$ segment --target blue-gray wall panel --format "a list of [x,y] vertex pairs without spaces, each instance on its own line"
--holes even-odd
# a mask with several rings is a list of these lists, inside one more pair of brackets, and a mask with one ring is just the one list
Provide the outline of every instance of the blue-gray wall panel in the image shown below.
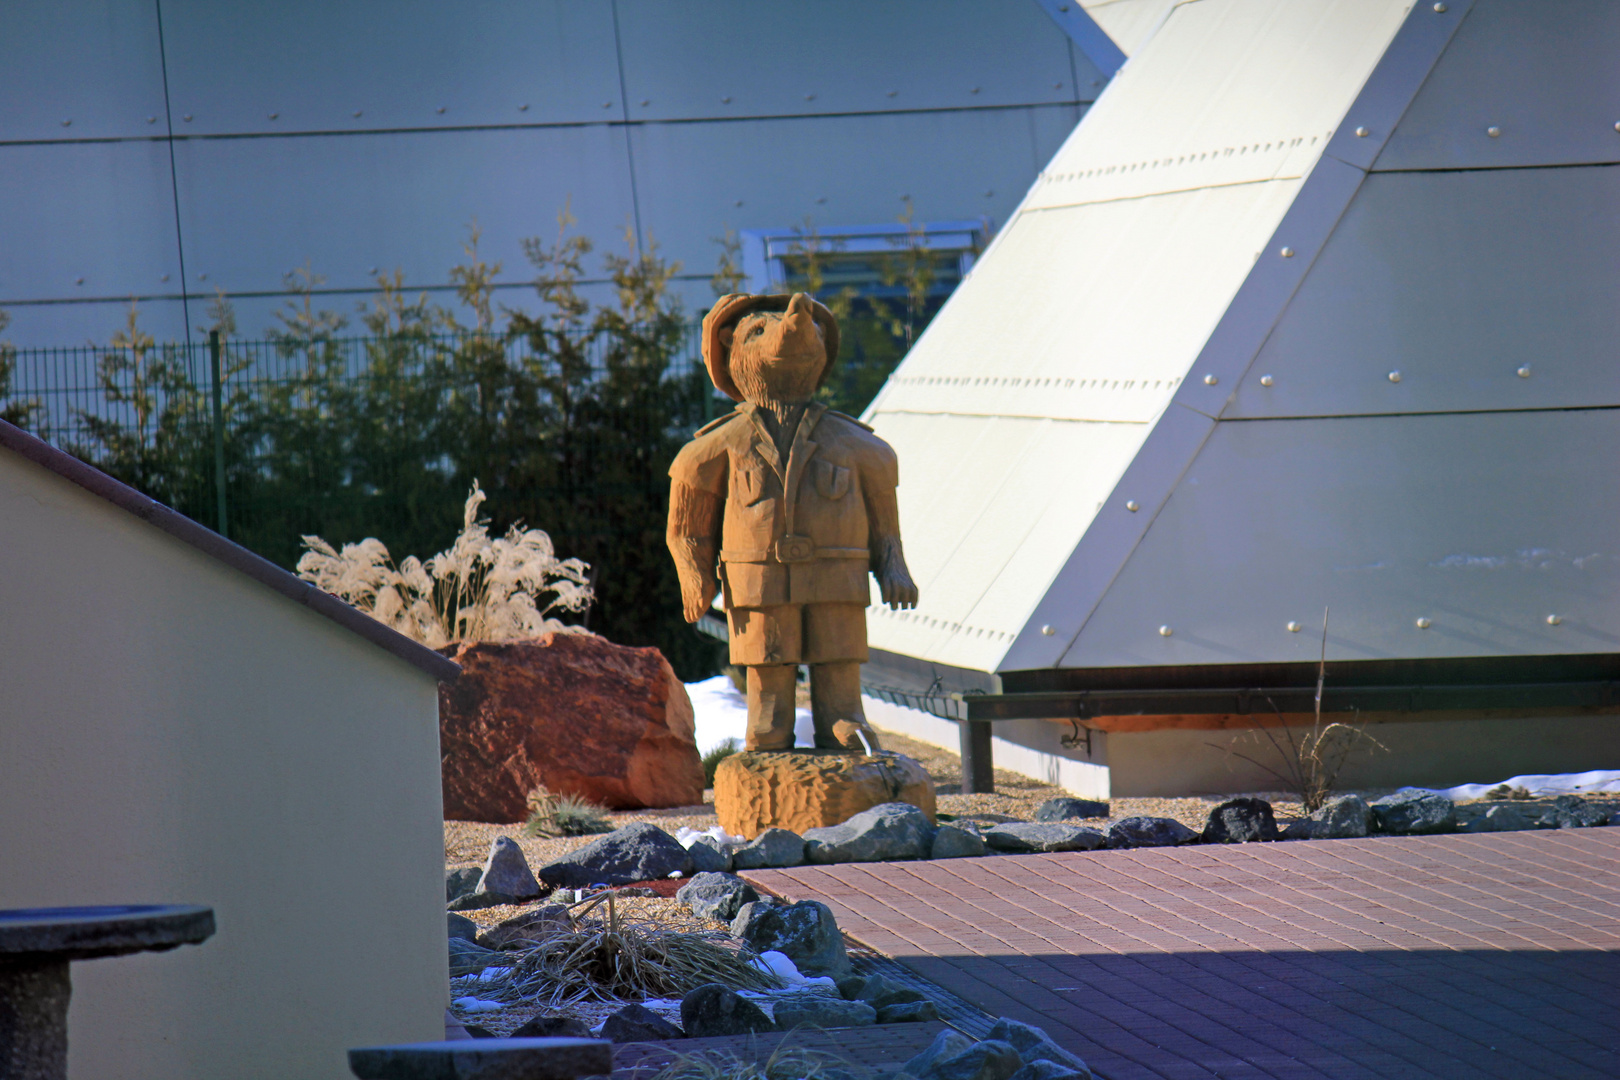
[[161,63],[156,9],[152,0],[54,0],[34,4],[19,1],[0,4],[0,141],[141,137],[166,134]]
[[[126,325],[130,301],[126,297],[108,300],[14,305],[4,306],[12,321],[0,338],[20,347],[73,347],[94,343],[105,344]],[[138,302],[139,327],[161,343],[185,339],[185,312],[183,302],[172,296],[162,299],[149,297]]]
[[1366,179],[1251,366],[1223,418],[1244,418],[1620,405],[1620,369],[1614,358],[1620,331],[1620,171],[1610,166],[1372,174]]
[[188,141],[177,144],[176,159],[191,287],[234,291],[280,290],[283,275],[307,263],[334,288],[367,288],[372,281],[371,268],[403,270],[408,284],[445,283],[449,268],[461,260],[468,222],[477,219],[484,231],[481,253],[487,262],[503,262],[508,280],[531,276],[518,242],[527,236],[555,237],[558,213],[570,198],[580,233],[604,243],[619,236],[632,213],[622,131],[599,127],[448,132],[404,132],[345,137]]
[[179,273],[168,150],[163,142],[141,140],[128,142],[20,145],[0,146],[0,303],[24,299],[114,297],[178,291]]
[[619,0],[618,9],[630,119],[634,120],[749,117],[1092,101],[1104,79],[1083,56],[1074,56],[1080,84],[1077,98],[1068,42],[1032,0],[825,0],[810,6],[752,0],[715,0],[702,4],[672,4],[664,0]]
[[346,0],[342,3],[289,0],[268,3],[210,0],[163,0],[164,26],[176,134],[375,130],[381,128],[601,121],[621,114],[610,4],[541,0],[487,0],[450,4],[428,0]]
[[1610,0],[1478,0],[1373,166],[1385,170],[1497,167],[1620,161],[1620,31],[1620,5]]
[[732,124],[648,125],[632,129],[643,225],[668,253],[705,272],[713,267],[717,249],[711,240],[722,223],[736,229],[778,229],[799,226],[808,215],[818,227],[892,223],[904,210],[903,195],[910,195],[917,221],[988,216],[999,225],[1011,214],[1039,166],[1039,157],[1077,121],[1078,106],[1038,109],[741,121]]

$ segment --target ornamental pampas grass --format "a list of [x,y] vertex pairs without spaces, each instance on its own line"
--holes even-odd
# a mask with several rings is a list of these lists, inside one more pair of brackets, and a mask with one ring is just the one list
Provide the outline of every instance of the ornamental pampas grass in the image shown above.
[[475,480],[464,509],[463,528],[450,548],[424,561],[409,556],[396,566],[383,542],[371,537],[338,550],[318,536],[302,536],[306,550],[296,566],[299,576],[409,637],[435,648],[457,641],[498,642],[529,638],[552,632],[585,632],[549,616],[552,611],[585,611],[594,597],[587,578],[588,565],[576,558],[558,560],[547,532],[513,525],[504,537],[491,538],[477,511],[487,497]]

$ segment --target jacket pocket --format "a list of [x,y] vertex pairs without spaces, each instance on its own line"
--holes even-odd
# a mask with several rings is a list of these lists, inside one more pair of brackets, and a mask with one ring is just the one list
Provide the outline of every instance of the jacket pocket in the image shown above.
[[815,484],[817,492],[822,498],[830,501],[842,499],[848,492],[850,487],[850,472],[848,468],[819,460],[815,465]]
[[742,464],[734,471],[732,485],[733,497],[738,498],[743,506],[751,506],[759,502],[766,494],[765,474],[763,469],[746,464]]

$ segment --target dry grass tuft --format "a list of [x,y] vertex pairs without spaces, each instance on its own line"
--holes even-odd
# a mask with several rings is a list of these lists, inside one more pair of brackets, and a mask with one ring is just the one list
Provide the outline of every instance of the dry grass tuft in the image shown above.
[[790,1046],[785,1039],[766,1060],[757,1060],[729,1051],[714,1051],[679,1055],[655,1075],[651,1080],[818,1080],[822,1078],[843,1080],[865,1074],[866,1070],[854,1071],[848,1061],[822,1052]]
[[585,912],[600,905],[606,916],[576,920],[573,928],[554,930],[531,938],[531,947],[512,954],[512,966],[480,992],[501,1001],[537,1001],[555,1009],[590,1000],[638,1000],[648,997],[680,997],[700,986],[717,982],[738,990],[782,989],[780,979],[751,965],[751,954],[732,948],[728,934],[718,930],[677,930],[652,919],[619,915],[611,894],[586,903]]
[[490,538],[487,519],[478,519],[478,510],[486,497],[475,480],[464,508],[464,525],[452,546],[423,562],[411,555],[396,567],[385,545],[374,537],[336,549],[319,536],[302,536],[306,551],[297,564],[298,575],[408,637],[436,649],[455,641],[498,642],[525,639],[553,632],[582,632],[582,628],[566,625],[547,614],[553,611],[585,611],[594,597],[582,560],[557,558],[548,533],[513,525],[504,538]]

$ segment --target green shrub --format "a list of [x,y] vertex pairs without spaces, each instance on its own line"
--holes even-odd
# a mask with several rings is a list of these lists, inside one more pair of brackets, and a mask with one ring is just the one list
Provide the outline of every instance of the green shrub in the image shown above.
[[716,770],[721,761],[740,750],[737,739],[729,738],[724,740],[705,754],[702,759],[706,782],[706,787],[714,787]]
[[579,836],[610,832],[614,827],[604,808],[572,794],[555,795],[541,786],[527,796],[530,816],[523,829],[525,835],[535,837]]

